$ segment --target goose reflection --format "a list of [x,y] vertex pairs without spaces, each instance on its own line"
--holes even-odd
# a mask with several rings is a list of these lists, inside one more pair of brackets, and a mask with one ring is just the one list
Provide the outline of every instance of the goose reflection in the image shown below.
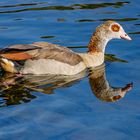
[[83,71],[77,75],[70,76],[50,75],[45,75],[37,76],[33,75],[17,76],[7,73],[6,73],[0,77],[0,98],[1,98],[0,102],[0,106],[5,106],[19,104],[29,102],[36,97],[33,92],[34,91],[43,93],[47,94],[51,94],[55,91],[54,90],[61,87],[65,88],[71,86],[76,83],[80,81],[83,78],[87,76],[89,79],[89,83],[92,91],[95,96],[99,99],[103,101],[110,102],[114,102],[124,97],[127,92],[132,89],[133,85],[132,83],[126,84],[125,86],[121,87],[113,87],[109,85],[109,83],[106,78],[105,70],[105,66],[103,65],[95,69],[91,69],[88,71]]
[[96,70],[94,69],[92,69],[90,70],[89,79],[90,86],[95,96],[99,99],[103,101],[110,102],[114,102],[124,97],[126,93],[132,89],[133,85],[133,83],[129,83],[122,87],[114,87],[110,86],[110,85],[107,79],[106,80],[105,66],[101,65],[103,66],[97,68]]

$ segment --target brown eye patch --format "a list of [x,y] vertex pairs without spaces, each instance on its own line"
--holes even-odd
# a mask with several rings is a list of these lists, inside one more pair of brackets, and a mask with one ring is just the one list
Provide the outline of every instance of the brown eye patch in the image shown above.
[[120,28],[120,26],[116,24],[113,24],[111,27],[112,31],[117,32],[119,32]]

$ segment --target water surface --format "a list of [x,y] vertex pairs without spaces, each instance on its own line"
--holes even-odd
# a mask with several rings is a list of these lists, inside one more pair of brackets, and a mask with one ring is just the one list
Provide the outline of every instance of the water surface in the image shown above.
[[[11,75],[1,75],[0,84],[0,138],[2,140],[14,139],[22,140],[26,139],[43,140],[89,140],[93,139],[98,140],[119,140],[117,139],[124,140],[139,140],[140,125],[140,99],[139,88],[140,78],[139,74],[140,68],[139,62],[140,56],[139,42],[140,38],[140,19],[140,4],[139,0],[128,1],[109,0],[111,1],[75,0],[64,1],[53,0],[49,1],[41,0],[28,0],[20,1],[21,0],[8,1],[0,0],[0,47],[3,48],[9,45],[31,43],[37,41],[45,41],[69,47],[75,51],[80,52],[88,51],[86,47],[93,32],[98,25],[109,19],[115,20],[120,23],[133,39],[131,42],[123,40],[112,40],[106,49],[106,65],[96,70],[95,72],[91,70],[83,72],[76,76],[70,77],[51,77],[47,76],[39,77],[32,77],[16,78]],[[4,85],[2,83],[11,83],[10,86]]]

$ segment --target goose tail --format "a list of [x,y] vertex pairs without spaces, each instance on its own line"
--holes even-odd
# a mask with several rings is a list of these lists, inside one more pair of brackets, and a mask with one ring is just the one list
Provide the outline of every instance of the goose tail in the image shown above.
[[15,68],[15,64],[11,61],[5,58],[1,57],[0,58],[0,65],[2,69],[6,72],[15,73],[17,73],[17,69]]

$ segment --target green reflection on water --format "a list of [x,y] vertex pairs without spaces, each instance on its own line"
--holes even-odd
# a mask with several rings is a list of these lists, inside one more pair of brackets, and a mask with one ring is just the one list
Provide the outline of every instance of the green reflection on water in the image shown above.
[[[68,6],[51,6],[35,7],[22,9],[14,10],[0,11],[1,15],[3,13],[14,13],[19,12],[30,11],[47,10],[69,10],[84,9],[82,10],[86,9],[90,9],[103,8],[113,6],[111,7],[118,8],[125,5],[125,4],[129,4],[131,2],[116,2],[114,3],[105,3],[89,4],[75,4]],[[9,7],[16,7],[27,6],[34,5],[43,4],[41,3],[33,3],[29,4],[21,4],[13,5],[9,5]],[[1,6],[1,8],[5,8],[8,6]]]
[[115,8],[118,8],[124,5],[124,4],[128,4],[131,2],[118,2],[114,3],[104,3],[90,4],[76,4],[73,6],[77,6],[78,9],[91,9],[102,8],[112,6]]
[[128,63],[128,61],[118,58],[113,54],[105,54],[105,60],[111,62],[121,62]]

